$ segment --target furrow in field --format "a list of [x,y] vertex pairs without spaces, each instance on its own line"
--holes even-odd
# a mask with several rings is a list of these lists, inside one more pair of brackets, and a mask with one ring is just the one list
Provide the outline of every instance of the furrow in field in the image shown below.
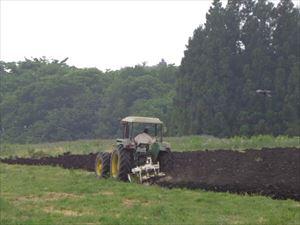
[[[278,199],[285,199],[289,198],[297,200],[300,200],[300,149],[294,148],[284,148],[268,149],[267,148],[260,150],[246,150],[242,152],[226,150],[205,151],[177,152],[171,153],[172,163],[169,165],[162,165],[167,175],[167,176],[155,181],[156,184],[167,187],[173,187],[198,188],[215,191],[239,193],[259,194],[269,196]],[[94,171],[94,162],[96,155],[94,152],[86,155],[74,155],[68,153],[55,157],[44,157],[39,159],[27,158],[0,159],[2,162],[12,164],[41,165],[48,165],[59,166],[69,169],[82,169],[90,171]]]

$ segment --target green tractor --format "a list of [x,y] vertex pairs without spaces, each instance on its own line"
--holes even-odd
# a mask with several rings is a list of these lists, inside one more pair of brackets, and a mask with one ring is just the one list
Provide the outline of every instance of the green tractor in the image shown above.
[[111,153],[107,152],[99,152],[95,161],[95,170],[97,178],[103,178],[112,177],[124,181],[134,181],[142,183],[151,179],[154,178],[165,176],[162,168],[168,166],[171,162],[170,153],[171,151],[169,143],[163,142],[163,123],[159,118],[144,117],[128,116],[121,120],[123,135],[123,139],[117,139],[116,148]]

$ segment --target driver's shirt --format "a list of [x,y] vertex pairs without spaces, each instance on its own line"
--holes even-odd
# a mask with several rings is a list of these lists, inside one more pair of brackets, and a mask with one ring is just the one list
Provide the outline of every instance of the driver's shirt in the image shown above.
[[138,134],[134,139],[134,141],[138,144],[136,145],[143,144],[151,144],[155,142],[155,138],[152,138],[149,134],[145,133],[140,133],[142,134]]

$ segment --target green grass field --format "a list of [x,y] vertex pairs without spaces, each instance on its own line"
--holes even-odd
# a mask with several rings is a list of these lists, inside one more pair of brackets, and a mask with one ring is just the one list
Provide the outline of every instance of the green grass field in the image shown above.
[[[300,225],[300,202],[289,200],[274,200],[269,197],[240,195],[225,193],[217,193],[198,190],[174,189],[170,190],[155,186],[146,186],[109,180],[97,180],[93,173],[79,170],[66,170],[58,167],[9,165],[0,163],[0,225],[21,224],[43,225],[48,224],[84,224],[88,225],[97,224],[118,224],[122,225],[141,224],[157,225],[161,224],[182,225],[202,224],[206,225],[243,224]],[[167,138],[167,141],[171,143],[173,150],[180,151],[212,149],[229,149],[240,150],[250,148],[259,149],[263,147],[300,147],[299,137],[290,138],[284,137],[259,136],[250,138],[242,138],[238,137],[227,139],[219,139],[207,136],[189,136],[191,137]],[[32,156],[55,155],[69,151],[73,153],[85,153],[109,150],[113,149],[114,140],[102,140],[83,140],[71,142],[46,143],[42,144],[1,144],[0,157],[15,156]]]
[[282,224],[291,224],[298,225],[300,220],[300,203],[292,200],[273,200],[267,197],[253,196],[244,196],[226,193],[216,193],[197,190],[174,189],[170,190],[154,186],[146,186],[109,180],[97,180],[93,173],[77,170],[65,170],[60,168],[11,165],[0,164],[1,180],[1,196],[0,201],[1,219],[0,224],[31,224],[35,225],[52,224],[118,224],[122,225],[143,224],[175,224],[185,225],[198,224]]
[[[300,137],[290,137],[282,136],[274,137],[267,135],[262,135],[249,138],[243,137],[234,137],[226,139],[227,138],[222,139],[209,136],[195,136],[173,137],[169,137],[165,138],[165,141],[169,142],[173,151],[185,151],[202,150],[209,149],[207,150],[224,149],[240,150],[247,149],[259,149],[265,147],[296,147],[300,148]],[[115,139],[96,139],[94,140],[83,140],[51,143],[33,144],[14,144],[2,143],[0,146],[0,157],[16,156],[15,155],[28,157],[34,155],[38,156],[49,155],[57,155],[69,151],[73,153],[86,153],[104,151],[111,151],[114,147],[115,143]]]

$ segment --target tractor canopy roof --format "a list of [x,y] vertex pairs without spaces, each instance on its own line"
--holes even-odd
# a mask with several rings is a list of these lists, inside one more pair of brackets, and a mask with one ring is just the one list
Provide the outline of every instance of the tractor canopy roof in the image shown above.
[[127,123],[141,123],[158,124],[163,124],[163,123],[159,118],[147,117],[130,116],[124,118],[120,121]]

